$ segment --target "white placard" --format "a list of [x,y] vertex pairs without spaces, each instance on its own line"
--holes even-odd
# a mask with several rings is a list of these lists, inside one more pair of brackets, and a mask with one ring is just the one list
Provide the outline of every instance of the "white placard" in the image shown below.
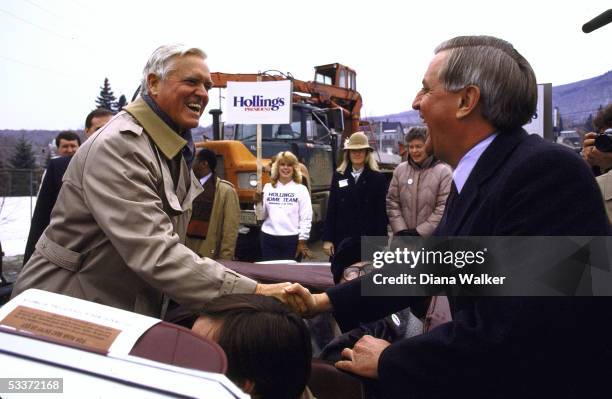
[[234,124],[287,124],[291,123],[292,97],[292,83],[289,79],[280,81],[252,82],[227,82],[226,101],[226,122]]
[[151,327],[161,321],[161,320],[100,304],[37,289],[28,289],[11,300],[0,309],[0,321],[4,320],[11,312],[21,306],[29,309],[33,309],[79,320],[119,330],[119,333],[108,350],[108,356],[116,355],[120,356],[129,354],[137,340]]
[[[551,115],[545,115],[545,102],[547,99],[545,97],[545,85],[551,85],[549,84],[538,84],[537,89],[537,101],[536,114],[532,120],[528,123],[522,127],[530,134],[536,134],[542,137],[545,137],[545,121],[546,117],[551,118]],[[552,101],[550,99],[547,100]]]

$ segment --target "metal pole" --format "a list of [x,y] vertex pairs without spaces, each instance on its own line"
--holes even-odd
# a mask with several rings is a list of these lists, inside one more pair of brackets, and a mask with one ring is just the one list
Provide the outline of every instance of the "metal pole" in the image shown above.
[[29,170],[30,177],[29,181],[30,195],[30,221],[31,219],[33,214],[32,205],[32,200],[33,192],[32,188],[33,184],[32,185],[33,181],[32,169]]
[[[262,192],[262,125],[258,122],[256,133],[256,140],[257,174],[257,188],[258,192]],[[256,205],[256,216],[258,220],[263,220],[263,210],[262,203],[258,202]],[[258,71],[257,82],[261,82],[261,72]]]

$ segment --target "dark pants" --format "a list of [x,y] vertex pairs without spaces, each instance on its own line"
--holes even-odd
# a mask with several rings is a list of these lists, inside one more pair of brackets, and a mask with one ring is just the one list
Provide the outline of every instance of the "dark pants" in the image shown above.
[[284,236],[275,236],[267,234],[262,231],[260,235],[262,255],[262,260],[294,260],[298,242],[298,235]]

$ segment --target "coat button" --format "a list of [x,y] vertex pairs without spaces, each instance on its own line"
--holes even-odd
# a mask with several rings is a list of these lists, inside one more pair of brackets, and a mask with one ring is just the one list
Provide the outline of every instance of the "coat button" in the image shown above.
[[413,179],[411,178],[410,179],[409,178],[407,182],[409,185],[413,184]]

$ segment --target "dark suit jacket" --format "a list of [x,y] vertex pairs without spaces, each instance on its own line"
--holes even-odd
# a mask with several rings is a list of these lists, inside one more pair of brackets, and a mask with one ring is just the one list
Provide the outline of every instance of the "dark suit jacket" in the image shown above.
[[[351,172],[350,164],[343,174],[336,172],[333,177],[330,189],[330,194],[323,236],[323,240],[333,242],[336,250],[343,239],[351,237],[358,239],[362,236],[387,236],[386,198],[387,188],[387,181],[383,174],[365,167],[356,184]],[[340,187],[340,181],[346,181],[346,185]]]
[[57,200],[62,184],[62,179],[70,161],[73,156],[65,156],[51,159],[43,179],[36,203],[24,255],[24,259],[23,264],[25,265],[33,253],[38,240],[50,222],[50,218],[51,212]]
[[[379,377],[385,397],[395,398],[414,397],[485,397],[489,398],[560,397],[595,397],[608,395],[597,389],[608,380],[612,367],[611,352],[612,303],[608,297],[457,297],[450,298],[453,320],[423,335],[394,343],[383,352],[379,360]],[[600,193],[586,164],[577,155],[561,146],[545,142],[536,136],[529,136],[521,129],[499,134],[479,159],[451,210],[447,210],[435,234],[446,236],[562,235],[593,236],[607,235],[609,227]],[[342,329],[354,327],[358,322],[373,320],[411,304],[416,298],[404,297],[361,297],[359,279],[327,291]]]

